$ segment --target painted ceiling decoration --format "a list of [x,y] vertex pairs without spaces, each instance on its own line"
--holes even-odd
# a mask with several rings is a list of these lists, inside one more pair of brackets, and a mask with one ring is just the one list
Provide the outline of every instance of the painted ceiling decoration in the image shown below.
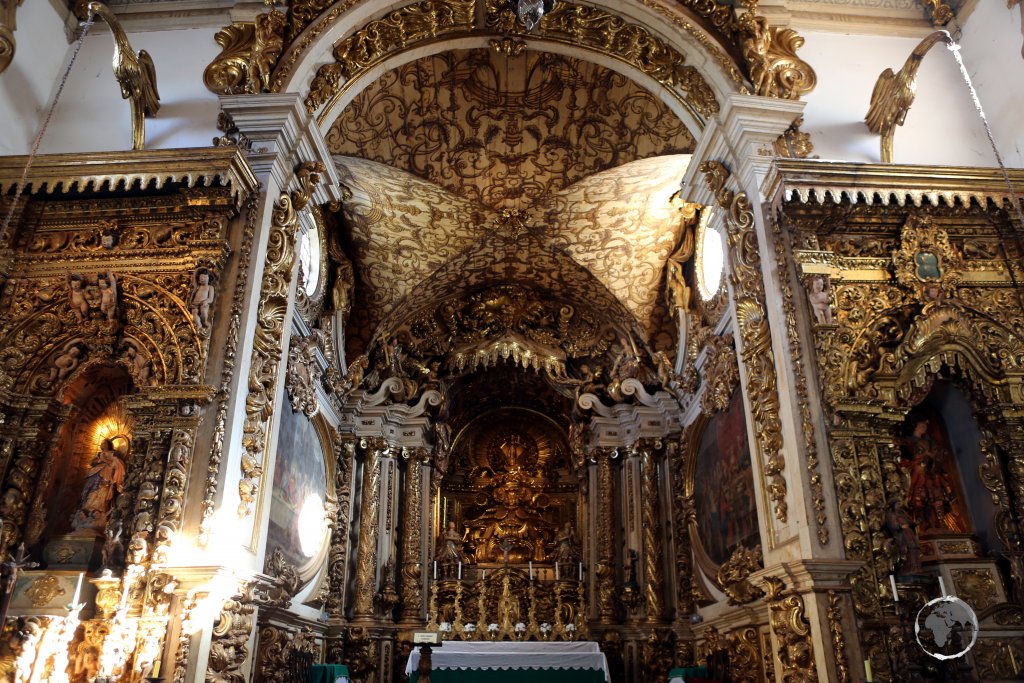
[[696,143],[682,122],[657,98],[624,77],[604,67],[563,56],[527,50],[512,58],[489,49],[451,51],[418,60],[387,72],[360,93],[330,127],[326,139],[331,153],[368,159],[401,169],[491,209],[527,207],[539,199],[564,189],[587,176],[642,158],[691,152]]

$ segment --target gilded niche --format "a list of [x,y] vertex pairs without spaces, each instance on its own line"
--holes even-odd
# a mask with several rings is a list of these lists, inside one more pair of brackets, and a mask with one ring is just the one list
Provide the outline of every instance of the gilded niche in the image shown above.
[[478,563],[550,563],[571,556],[577,492],[576,478],[569,475],[568,450],[564,434],[548,419],[532,411],[520,408],[504,408],[484,414],[469,424],[460,434],[454,443],[451,470],[441,484],[441,496],[450,503],[442,505],[464,542],[463,550],[467,561]]

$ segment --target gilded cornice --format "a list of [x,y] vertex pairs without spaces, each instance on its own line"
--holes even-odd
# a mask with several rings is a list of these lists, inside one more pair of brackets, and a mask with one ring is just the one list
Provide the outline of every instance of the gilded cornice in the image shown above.
[[[101,152],[43,155],[36,157],[30,170],[24,192],[29,193],[70,193],[160,190],[168,184],[180,184],[190,188],[218,186],[231,188],[233,199],[238,203],[260,186],[242,152],[236,147]],[[0,195],[12,191],[20,181],[27,160],[26,156],[0,157]]]
[[[995,168],[899,165],[788,159],[778,159],[763,186],[768,198],[816,204],[839,203],[921,206],[924,201],[937,205],[940,200],[949,205],[959,202],[969,204],[972,200],[981,204],[991,201],[999,206],[1012,198],[1001,171]],[[1013,169],[1006,171],[1019,199],[1024,192],[1024,170]]]

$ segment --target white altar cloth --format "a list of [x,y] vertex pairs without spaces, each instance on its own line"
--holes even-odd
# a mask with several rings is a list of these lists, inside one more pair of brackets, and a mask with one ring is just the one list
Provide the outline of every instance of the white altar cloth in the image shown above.
[[[555,669],[597,669],[603,672],[605,681],[611,681],[606,656],[601,652],[597,643],[592,641],[551,642],[489,641],[445,641],[442,646],[432,650],[432,669],[519,669],[532,668]],[[418,649],[414,649],[410,655],[405,672],[410,675],[418,668],[420,654]]]

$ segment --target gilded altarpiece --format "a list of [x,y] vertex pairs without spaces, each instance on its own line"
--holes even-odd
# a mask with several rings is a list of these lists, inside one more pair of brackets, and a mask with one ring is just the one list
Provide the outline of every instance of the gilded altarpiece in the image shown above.
[[[0,428],[1,516],[5,519],[0,553],[21,543],[45,568],[22,573],[17,589],[108,568],[74,592],[88,606],[56,607],[33,619],[39,639],[23,638],[25,617],[10,617],[3,627],[7,652],[0,666],[30,669],[47,680],[85,681],[107,674],[132,682],[174,663],[175,643],[163,642],[172,622],[185,616],[171,611],[174,579],[156,567],[170,561],[177,535],[198,523],[202,507],[185,508],[190,491],[197,502],[216,493],[226,390],[230,388],[254,224],[249,198],[257,183],[237,147],[195,150],[185,170],[178,155],[162,152],[38,158],[3,239],[4,282],[0,298],[0,407],[5,417]],[[13,157],[0,164],[0,186],[11,191],[1,204],[6,213],[26,159]],[[195,451],[199,439],[219,446]],[[10,614],[19,614],[19,601],[13,601]]]
[[[780,240],[778,265],[794,305],[788,307],[790,328],[811,341],[803,345],[822,396],[845,556],[864,563],[850,578],[851,593],[829,593],[829,621],[850,600],[858,626],[856,639],[831,628],[837,658],[857,649],[870,661],[877,680],[927,680],[957,666],[970,668],[982,680],[1016,679],[1021,669],[1008,654],[1019,646],[1022,625],[1020,515],[1024,501],[1024,431],[1019,407],[1024,399],[1024,308],[1018,214],[1004,198],[1007,187],[998,173],[976,169],[945,169],[941,176],[894,166],[865,169],[833,164],[825,171],[807,162],[780,161],[771,217]],[[969,657],[947,666],[925,656],[915,643],[912,620],[921,604],[938,595],[940,576],[949,590],[975,608],[981,625],[978,642]],[[955,424],[932,408],[935,395],[960,394],[971,415]],[[968,448],[949,443],[973,429],[980,435]],[[975,480],[983,487],[977,496],[965,496],[964,488]],[[893,585],[897,586],[900,602],[893,602]]]

